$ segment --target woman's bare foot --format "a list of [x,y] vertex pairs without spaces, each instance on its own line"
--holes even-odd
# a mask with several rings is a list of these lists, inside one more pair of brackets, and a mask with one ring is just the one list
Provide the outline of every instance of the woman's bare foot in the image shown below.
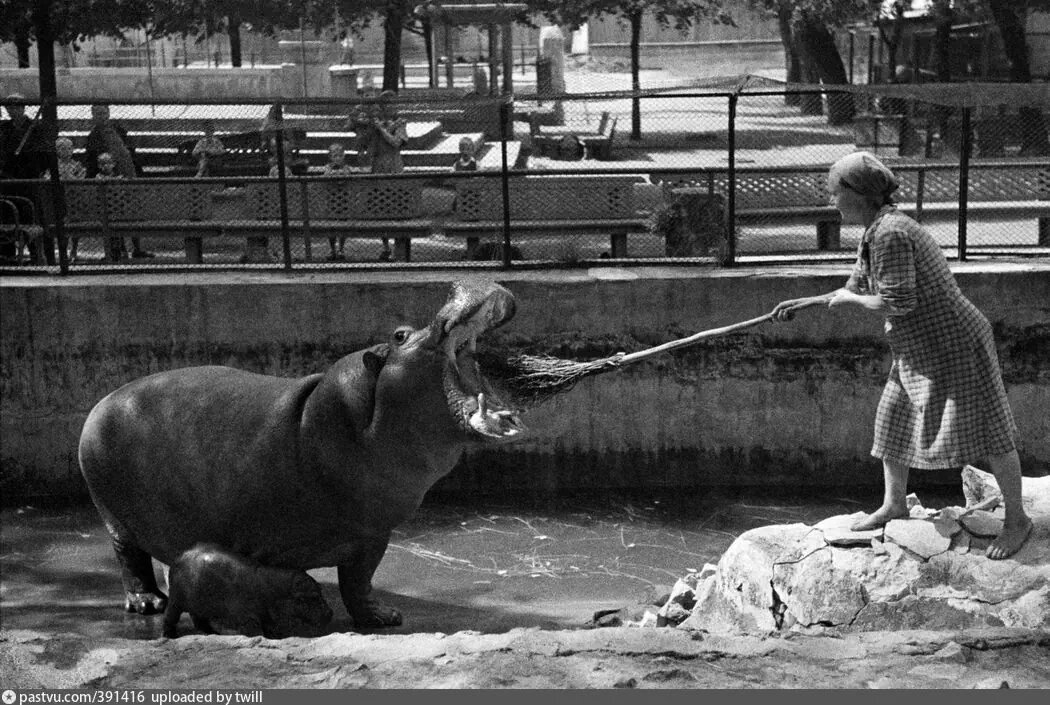
[[1031,520],[1026,515],[1022,521],[1011,524],[1005,524],[999,535],[986,550],[986,556],[993,560],[999,560],[1007,558],[1017,552],[1024,544],[1031,532],[1033,525]]
[[909,513],[906,507],[888,506],[884,505],[874,512],[854,522],[849,528],[853,531],[865,531],[883,527],[890,521],[894,519],[909,518]]

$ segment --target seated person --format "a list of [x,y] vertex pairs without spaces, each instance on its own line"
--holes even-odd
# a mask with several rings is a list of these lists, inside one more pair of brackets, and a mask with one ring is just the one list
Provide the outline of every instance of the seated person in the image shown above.
[[558,144],[557,155],[557,159],[576,161],[585,158],[586,149],[584,144],[579,138],[574,135],[565,135],[560,140]]
[[463,137],[459,142],[459,157],[453,166],[453,171],[474,171],[478,170],[478,166],[475,154],[475,145],[472,139],[468,137]]

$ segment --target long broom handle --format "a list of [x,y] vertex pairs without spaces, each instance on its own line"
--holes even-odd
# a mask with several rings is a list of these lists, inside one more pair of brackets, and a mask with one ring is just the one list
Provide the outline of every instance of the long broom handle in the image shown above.
[[617,360],[620,365],[634,362],[656,354],[691,345],[703,340],[724,335],[751,327],[772,320],[772,313],[768,313],[758,317],[719,328],[702,331],[690,336],[672,341],[653,347],[625,355]]

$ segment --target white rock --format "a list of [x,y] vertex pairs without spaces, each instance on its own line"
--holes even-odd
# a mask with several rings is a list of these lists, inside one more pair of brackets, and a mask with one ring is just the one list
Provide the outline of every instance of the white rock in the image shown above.
[[[845,548],[827,545],[824,534],[849,517],[830,517],[812,528],[800,524],[759,528],[742,534],[723,555],[714,574],[699,581],[695,590],[697,604],[681,628],[702,628],[714,633],[731,634],[745,632],[764,634],[777,630],[810,633],[816,630],[969,629],[993,624],[1030,629],[1050,629],[1050,478],[1023,478],[1023,502],[1035,525],[1031,537],[1016,555],[996,562],[983,555],[988,539],[971,536],[967,531],[957,531],[954,522],[960,513],[956,507],[936,513],[936,520],[895,520],[886,527],[883,541],[870,540],[868,546]],[[966,651],[949,650],[938,656],[942,664],[967,655]],[[973,521],[987,521],[980,515]]]
[[910,519],[906,520],[891,520],[885,527],[885,540],[901,546],[926,559],[948,550],[951,544],[950,537],[941,536],[933,522],[923,520]]
[[867,515],[863,512],[859,512],[849,515],[839,515],[827,518],[813,526],[821,531],[827,544],[840,546],[869,545],[873,539],[881,539],[883,534],[883,528],[861,531],[854,531],[849,528],[855,522]]
[[997,537],[1002,530],[1003,526],[1003,519],[997,517],[987,511],[978,510],[966,516],[960,518],[960,522],[967,532],[975,536],[982,537]]

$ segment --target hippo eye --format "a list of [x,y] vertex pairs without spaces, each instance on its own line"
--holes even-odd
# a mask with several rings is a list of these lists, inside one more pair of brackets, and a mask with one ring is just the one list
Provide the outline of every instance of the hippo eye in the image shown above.
[[398,344],[403,344],[407,341],[409,337],[411,332],[411,328],[405,327],[396,329],[393,335],[394,342]]

